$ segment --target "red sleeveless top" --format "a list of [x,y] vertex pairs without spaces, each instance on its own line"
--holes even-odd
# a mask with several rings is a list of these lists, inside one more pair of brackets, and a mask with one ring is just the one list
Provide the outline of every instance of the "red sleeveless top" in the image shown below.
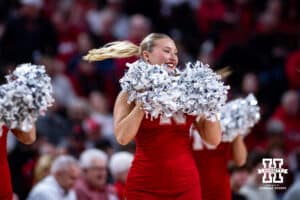
[[11,200],[12,198],[12,190],[10,174],[9,167],[7,159],[7,139],[8,129],[6,126],[2,126],[2,136],[0,136],[0,172],[1,176],[0,187],[0,199],[3,200]]
[[126,193],[136,194],[133,192],[137,191],[151,194],[152,195],[163,196],[168,197],[182,193],[198,185],[200,189],[199,179],[197,169],[193,155],[189,133],[190,126],[195,118],[187,115],[185,124],[178,124],[172,119],[171,124],[160,124],[159,119],[152,120],[144,118],[135,139],[136,143],[136,151],[133,163],[127,178],[126,189]]
[[195,158],[197,165],[200,178],[202,194],[202,198],[205,200],[220,200],[218,199],[227,200],[231,200],[231,194],[230,177],[227,166],[229,161],[231,158],[231,147],[230,143],[223,143],[223,142],[218,145],[216,149],[208,149],[204,147],[202,150],[198,150],[194,151]]

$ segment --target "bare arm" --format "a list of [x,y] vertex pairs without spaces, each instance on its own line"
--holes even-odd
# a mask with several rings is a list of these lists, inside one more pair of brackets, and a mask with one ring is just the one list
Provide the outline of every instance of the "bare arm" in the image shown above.
[[117,140],[121,145],[125,145],[129,143],[135,137],[137,133],[141,123],[144,116],[144,111],[140,109],[141,105],[139,104],[136,105],[127,103],[128,95],[126,92],[122,92],[118,95],[114,108],[114,128],[115,136]]
[[198,131],[202,139],[207,143],[211,145],[216,146],[221,142],[221,130],[220,125],[218,120],[213,122],[204,118],[205,117],[199,117],[199,121],[198,118],[194,123],[194,125]]
[[26,132],[19,129],[11,129],[12,132],[18,140],[19,141],[24,144],[32,144],[36,139],[36,129],[34,124],[33,123],[33,127],[30,131]]
[[243,140],[242,136],[240,135],[238,135],[233,141],[231,144],[232,152],[232,154],[233,160],[236,166],[243,166],[245,164],[247,157],[247,149]]

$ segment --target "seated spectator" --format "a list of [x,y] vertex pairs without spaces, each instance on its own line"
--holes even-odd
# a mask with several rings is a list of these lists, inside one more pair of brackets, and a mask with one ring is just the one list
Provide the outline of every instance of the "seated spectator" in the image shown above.
[[298,200],[300,196],[300,149],[297,150],[296,156],[297,170],[295,174],[295,180],[293,184],[291,186],[287,191],[283,197],[283,200]]
[[288,55],[285,66],[285,72],[288,79],[289,84],[290,88],[295,89],[299,89],[300,87],[299,71],[300,61],[300,50],[293,52]]
[[114,192],[112,187],[107,184],[107,155],[103,151],[95,149],[88,149],[83,152],[80,156],[80,164],[83,171],[82,175],[75,185],[75,192],[76,190],[77,199],[84,200],[118,200]]
[[296,147],[300,145],[300,125],[299,120],[300,122],[299,107],[299,97],[296,91],[290,90],[286,92],[282,95],[281,101],[281,105],[277,108],[275,112],[271,118],[271,120],[276,120],[281,123],[282,123],[283,127],[283,135],[285,143],[285,147],[287,148],[287,152],[291,152],[291,151],[295,150]]
[[61,61],[51,56],[42,56],[38,58],[37,59],[38,64],[44,65],[46,69],[47,74],[50,76],[51,80],[51,84],[53,88],[53,95],[58,108],[59,109],[66,107],[70,104],[73,99],[77,97],[76,93],[75,95],[74,87],[68,77],[63,73],[66,67],[64,63]]
[[107,96],[102,93],[98,91],[93,91],[89,96],[89,101],[91,108],[92,112],[91,113],[91,119],[97,123],[100,127],[99,133],[105,138],[109,139],[113,144],[116,144],[116,141],[114,135],[113,121],[113,117],[109,110],[109,105],[108,101]]
[[236,167],[233,163],[229,166],[230,176],[231,176],[230,178],[232,193],[232,200],[246,200],[246,197],[240,194],[239,193],[240,189],[246,184],[249,175],[246,167],[244,166],[240,167]]
[[50,175],[44,178],[43,180],[33,187],[27,199],[28,200],[76,200],[76,195],[72,188],[76,180],[80,174],[80,170],[77,162],[73,157],[65,155],[61,155],[55,159],[51,167]]
[[116,153],[111,157],[109,165],[109,168],[115,182],[115,184],[114,184],[117,191],[118,198],[121,200],[122,199],[124,199],[125,185],[126,180],[127,178],[128,172],[131,166],[133,160],[133,156],[131,153],[123,151],[124,152],[120,152]]
[[245,196],[247,200],[260,200],[258,199],[267,200],[274,200],[276,199],[274,190],[272,188],[268,189],[261,189],[260,187],[264,186],[262,182],[262,174],[258,174],[258,169],[259,169],[263,168],[262,161],[263,157],[264,158],[270,157],[261,152],[257,152],[253,151],[252,154],[249,154],[248,161],[247,165],[249,170],[249,177],[247,182],[240,190],[240,194],[244,195]]
[[42,13],[43,5],[43,0],[19,0],[14,3],[20,3],[19,9],[14,10],[14,14],[10,13],[7,19],[1,42],[1,59],[7,62],[16,63],[32,62],[36,53],[39,52],[45,53],[53,56],[56,52],[57,46],[57,38],[55,30],[52,24],[49,19],[45,17]]

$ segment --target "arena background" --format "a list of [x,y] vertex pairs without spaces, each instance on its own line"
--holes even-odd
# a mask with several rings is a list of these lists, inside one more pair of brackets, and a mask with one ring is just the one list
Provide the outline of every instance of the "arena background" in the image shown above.
[[[34,182],[34,169],[39,158],[45,155],[70,154],[76,157],[85,149],[93,146],[105,151],[110,155],[121,150],[134,151],[134,144],[120,146],[114,141],[112,122],[112,110],[115,98],[120,89],[118,81],[124,74],[125,62],[132,62],[135,58],[112,60],[91,63],[85,62],[80,58],[90,49],[117,40],[129,40],[138,44],[149,32],[161,32],[169,34],[176,42],[179,50],[180,66],[184,67],[185,62],[199,60],[210,65],[214,70],[229,66],[233,73],[225,80],[231,87],[229,99],[244,96],[251,92],[257,97],[261,110],[261,120],[252,130],[245,140],[250,155],[258,151],[266,153],[271,156],[283,158],[285,166],[289,171],[283,185],[288,188],[294,181],[297,168],[295,152],[299,152],[300,138],[300,119],[299,110],[300,68],[300,1],[294,0],[136,0],[12,0],[2,0],[0,4],[0,66],[1,80],[4,81],[4,75],[18,64],[28,62],[45,65],[53,83],[56,102],[46,115],[37,121],[37,129],[38,139],[33,145],[27,146],[17,143],[13,137],[9,137],[9,160],[14,190],[20,199],[25,199]],[[287,190],[276,190],[278,200]],[[108,183],[114,182],[110,176]]]

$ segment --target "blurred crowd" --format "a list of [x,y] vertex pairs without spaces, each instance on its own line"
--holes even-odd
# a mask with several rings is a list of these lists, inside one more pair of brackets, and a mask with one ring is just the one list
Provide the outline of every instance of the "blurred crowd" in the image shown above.
[[[261,110],[262,118],[245,139],[249,154],[249,161],[244,168],[229,167],[232,177],[232,189],[237,192],[245,190],[249,181],[255,179],[253,170],[256,166],[259,155],[269,156],[284,159],[284,167],[290,170],[283,184],[284,190],[274,190],[277,199],[289,200],[285,192],[296,187],[300,190],[299,178],[300,166],[300,103],[300,1],[293,0],[120,0],[13,0],[0,2],[0,76],[3,82],[5,75],[18,64],[29,62],[46,66],[47,73],[51,76],[54,90],[55,103],[45,115],[40,117],[36,123],[38,139],[31,147],[18,144],[13,137],[9,137],[9,159],[14,190],[19,199],[25,199],[29,193],[33,195],[39,184],[50,184],[53,178],[64,182],[65,187],[96,199],[118,199],[122,192],[127,171],[134,153],[134,143],[119,147],[114,138],[112,110],[116,96],[120,89],[118,82],[126,70],[125,63],[133,61],[137,58],[119,59],[111,59],[99,62],[91,63],[82,60],[82,56],[91,48],[95,48],[116,40],[129,40],[137,44],[150,32],[161,32],[169,34],[176,42],[179,52],[180,67],[184,67],[185,62],[198,60],[207,63],[216,70],[229,66],[233,73],[225,80],[231,87],[229,99],[246,96],[250,92],[257,97]],[[85,184],[86,180],[101,189],[96,195]],[[99,155],[99,162],[91,162],[92,156]],[[69,178],[62,176],[61,170],[68,172]],[[84,175],[79,177],[77,168],[81,169]],[[118,156],[121,151],[121,156],[114,161],[113,156]],[[79,160],[79,166],[71,160]]]

